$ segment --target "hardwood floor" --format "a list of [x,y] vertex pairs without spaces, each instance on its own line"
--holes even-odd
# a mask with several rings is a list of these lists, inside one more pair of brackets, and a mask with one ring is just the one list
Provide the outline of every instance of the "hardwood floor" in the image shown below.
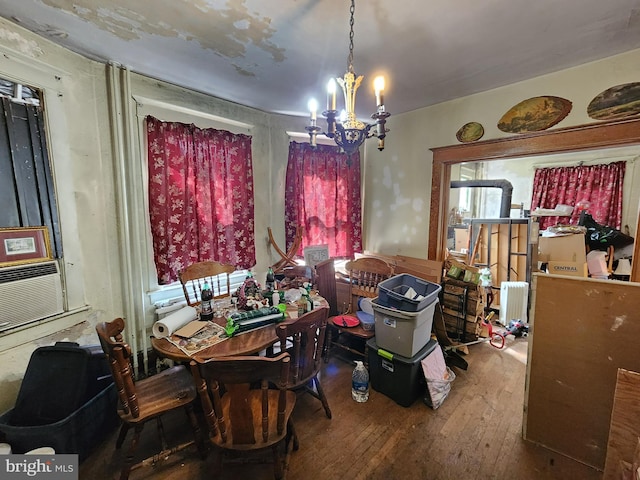
[[[425,479],[429,480],[494,479],[536,480],[543,479],[595,480],[602,477],[601,472],[523,440],[521,435],[527,348],[527,338],[514,339],[511,335],[504,350],[494,349],[486,343],[470,346],[468,371],[455,369],[456,377],[448,397],[439,409],[433,411],[419,399],[409,408],[402,407],[381,393],[371,390],[368,403],[358,404],[351,399],[350,380],[353,365],[335,356],[324,367],[321,379],[333,413],[332,420],[326,418],[320,402],[307,394],[300,395],[293,415],[300,442],[300,451],[292,452],[287,479]],[[203,462],[193,446],[152,467],[143,467],[132,472],[130,479],[273,479],[271,466],[226,464],[222,476],[213,471],[212,454]],[[80,467],[80,479],[116,479],[123,454],[114,452],[116,431]],[[165,420],[167,435],[182,439],[188,430],[186,416],[178,414]],[[150,424],[143,433],[142,447],[156,444],[154,425]]]

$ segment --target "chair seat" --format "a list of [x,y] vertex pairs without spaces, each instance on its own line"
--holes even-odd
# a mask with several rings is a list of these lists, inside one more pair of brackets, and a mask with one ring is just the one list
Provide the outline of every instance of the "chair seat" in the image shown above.
[[341,327],[333,323],[332,318],[334,317],[331,317],[328,322],[328,326],[338,331],[338,334],[346,333],[353,336],[365,339],[369,339],[375,336],[375,330],[364,330],[361,324],[354,327]]
[[[328,339],[324,356],[325,361],[327,363],[332,350],[336,347],[340,349],[354,354],[363,357],[365,366],[368,366],[368,353],[367,340],[375,336],[375,331],[370,330],[366,330],[360,325],[353,327],[342,327],[335,324],[330,320],[328,324]],[[356,345],[350,341],[355,340]]]
[[136,382],[136,393],[138,398],[140,411],[138,417],[133,417],[132,412],[126,413],[120,409],[118,413],[123,420],[133,424],[146,421],[169,410],[189,404],[196,398],[197,394],[193,378],[185,366],[175,366],[151,377]]
[[[228,437],[226,442],[222,441],[220,433],[215,436],[210,437],[211,442],[221,448],[240,451],[247,450],[255,450],[256,448],[269,447],[283,440],[288,433],[286,427],[281,434],[277,434],[277,425],[278,415],[271,415],[268,417],[269,425],[268,432],[268,437],[266,441],[259,435],[250,443],[246,443],[247,439],[234,438],[233,418],[230,417],[230,396],[224,394],[221,400],[224,418],[231,419],[228,429]],[[262,428],[262,391],[258,389],[250,390],[246,398],[246,403],[253,415],[254,432],[260,432]],[[296,402],[296,396],[294,392],[288,390],[286,397],[285,418],[289,418],[292,412]],[[279,392],[276,390],[269,390],[268,394],[269,410],[278,411]]]

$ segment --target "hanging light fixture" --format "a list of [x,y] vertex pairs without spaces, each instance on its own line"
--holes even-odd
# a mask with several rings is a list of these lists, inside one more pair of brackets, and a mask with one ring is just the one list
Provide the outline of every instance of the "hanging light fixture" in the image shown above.
[[[347,64],[347,70],[343,78],[330,79],[327,88],[327,109],[321,113],[327,120],[327,131],[323,134],[332,139],[349,155],[357,151],[365,139],[375,136],[378,138],[378,150],[384,150],[384,140],[387,130],[385,126],[386,120],[390,115],[385,109],[383,97],[384,85],[384,77],[380,76],[374,80],[374,88],[376,99],[377,111],[370,116],[376,122],[369,124],[357,120],[355,110],[355,99],[357,90],[363,80],[363,76],[356,76],[353,68],[354,24],[355,0],[351,0],[350,19],[349,52]],[[309,132],[311,148],[317,147],[316,139],[322,128],[317,125],[317,113],[318,103],[312,98],[309,102],[310,118],[310,124],[305,128]],[[336,99],[336,80],[342,89],[345,101],[345,108],[339,117],[337,116]],[[375,126],[375,131],[370,130]]]

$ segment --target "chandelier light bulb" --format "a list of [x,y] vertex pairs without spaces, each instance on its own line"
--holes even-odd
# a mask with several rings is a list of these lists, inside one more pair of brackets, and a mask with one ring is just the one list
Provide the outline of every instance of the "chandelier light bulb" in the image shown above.
[[334,78],[332,78],[328,81],[327,88],[327,111],[336,111],[336,82]]
[[376,99],[376,104],[378,108],[384,105],[383,97],[383,93],[385,86],[385,80],[383,76],[377,76],[374,80],[374,88]]
[[317,116],[318,102],[313,98],[311,98],[308,103],[308,108],[310,112],[310,119],[312,122],[316,121]]

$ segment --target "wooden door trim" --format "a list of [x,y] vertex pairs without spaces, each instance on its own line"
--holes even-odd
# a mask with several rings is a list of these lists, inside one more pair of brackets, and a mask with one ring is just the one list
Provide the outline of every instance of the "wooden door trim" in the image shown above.
[[[486,161],[535,155],[540,155],[607,148],[636,144],[640,144],[640,118],[613,122],[588,124],[542,132],[532,133],[471,143],[432,148],[433,156],[428,255],[429,259],[444,260],[446,250],[447,220],[447,213],[449,209],[449,187],[451,179],[451,165],[465,162]],[[640,241],[635,241],[631,280],[640,282]],[[640,236],[640,210],[635,239]]]

